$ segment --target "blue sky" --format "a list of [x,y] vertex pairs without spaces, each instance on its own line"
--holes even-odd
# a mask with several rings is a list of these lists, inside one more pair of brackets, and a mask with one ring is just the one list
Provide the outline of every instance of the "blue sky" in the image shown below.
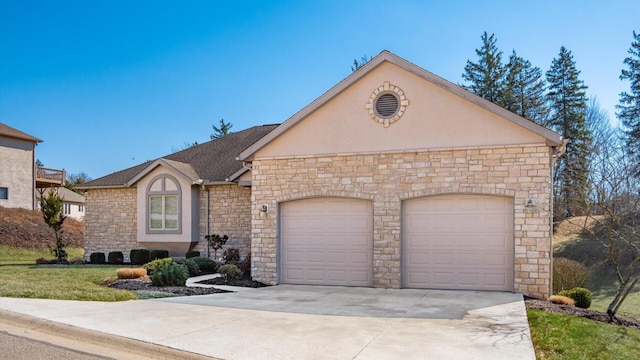
[[483,30],[496,35],[505,60],[513,50],[546,72],[562,45],[571,50],[590,97],[595,96],[613,119],[619,93],[629,89],[629,84],[618,79],[632,39],[632,31],[640,32],[640,1],[423,1],[65,1],[0,0],[0,121],[44,140],[37,148],[37,156],[47,167],[64,168],[71,173],[85,172],[93,179],[179,150],[187,143],[208,141],[213,125],[223,118],[239,130],[256,125],[282,122],[348,75],[354,58],[373,56],[386,49],[454,83],[461,83],[466,59],[477,60],[475,49],[480,47]]

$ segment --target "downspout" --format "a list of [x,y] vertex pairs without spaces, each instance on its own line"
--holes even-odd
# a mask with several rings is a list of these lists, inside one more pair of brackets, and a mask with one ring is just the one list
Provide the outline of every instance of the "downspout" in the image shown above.
[[[205,207],[205,235],[209,235],[210,230],[209,217],[209,210],[210,204],[209,206],[210,194],[210,189],[208,188],[203,184],[202,187],[206,192],[205,193],[206,202]],[[207,242],[205,242],[206,254],[206,258],[209,258],[209,247]]]

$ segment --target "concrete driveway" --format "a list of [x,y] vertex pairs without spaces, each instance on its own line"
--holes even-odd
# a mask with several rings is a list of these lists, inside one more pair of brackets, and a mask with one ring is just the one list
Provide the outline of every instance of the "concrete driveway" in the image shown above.
[[514,359],[535,359],[523,300],[520,294],[492,292],[391,289],[280,285],[258,289],[240,289],[234,293],[109,303],[1,298],[0,308],[26,315],[223,359]]

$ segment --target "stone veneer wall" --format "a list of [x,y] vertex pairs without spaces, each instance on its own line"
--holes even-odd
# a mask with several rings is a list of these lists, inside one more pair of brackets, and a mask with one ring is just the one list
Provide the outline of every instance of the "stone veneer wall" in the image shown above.
[[[268,214],[263,214],[256,208],[252,208],[252,273],[255,280],[273,284],[278,282],[277,266],[278,202],[321,196],[349,197],[373,200],[374,210],[374,287],[401,288],[401,200],[439,194],[482,194],[513,197],[514,201],[515,272],[514,291],[542,298],[550,296],[551,288],[551,223],[550,219],[551,179],[550,147],[541,144],[533,145],[474,148],[398,153],[358,154],[337,156],[255,159],[252,165],[252,195],[254,204],[268,204],[272,207]],[[536,208],[525,209],[526,199],[533,199]]]
[[87,191],[85,199],[85,260],[89,260],[90,254],[94,252],[103,252],[106,258],[110,251],[123,251],[125,263],[129,261],[129,253],[131,249],[140,247],[136,240],[137,219],[136,210],[136,188],[118,188],[114,189],[97,189]]
[[[225,249],[230,247],[239,248],[241,257],[245,257],[250,254],[251,248],[251,188],[232,184],[227,185],[221,185],[207,186],[205,191],[200,190],[200,227],[199,231],[200,235],[198,244],[193,249],[201,252],[201,256],[207,256],[207,245],[204,237],[207,233],[206,226],[206,201],[207,191],[209,194],[209,215],[208,219],[209,225],[209,234],[229,235]],[[209,249],[209,257],[214,258],[213,250]],[[218,257],[222,256],[224,249],[218,251]]]

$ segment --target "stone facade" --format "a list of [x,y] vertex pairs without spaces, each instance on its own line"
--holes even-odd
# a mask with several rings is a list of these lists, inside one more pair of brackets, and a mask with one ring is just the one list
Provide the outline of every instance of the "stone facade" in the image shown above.
[[[550,150],[546,144],[445,149],[396,153],[355,154],[315,157],[275,158],[255,158],[252,165],[252,192],[253,204],[269,204],[272,210],[265,214],[256,207],[252,208],[252,271],[254,279],[275,285],[278,280],[278,204],[287,201],[322,196],[355,198],[372,200],[374,209],[374,229],[373,270],[375,287],[401,288],[401,205],[403,200],[441,194],[479,194],[512,197],[514,202],[514,291],[540,298],[550,296],[551,278],[551,216],[550,211],[552,164]],[[534,206],[524,207],[530,198]]]
[[[208,233],[213,234],[228,235],[229,239],[223,250],[218,251],[218,257],[222,256],[224,249],[231,247],[239,249],[242,258],[250,254],[251,248],[251,188],[247,187],[228,184],[230,185],[221,185],[209,186],[200,192],[200,240],[194,249],[200,251],[202,256],[207,256],[214,257],[213,251],[207,248],[206,240],[203,238],[207,233],[206,223],[209,223]],[[207,192],[209,201],[208,206],[208,220],[207,220]]]
[[122,251],[125,263],[129,261],[129,251],[141,247],[136,239],[137,224],[136,205],[137,188],[133,188],[93,189],[87,192],[85,200],[86,207],[85,226],[85,260],[89,260],[90,254],[94,252],[102,252],[107,256],[110,251]]

